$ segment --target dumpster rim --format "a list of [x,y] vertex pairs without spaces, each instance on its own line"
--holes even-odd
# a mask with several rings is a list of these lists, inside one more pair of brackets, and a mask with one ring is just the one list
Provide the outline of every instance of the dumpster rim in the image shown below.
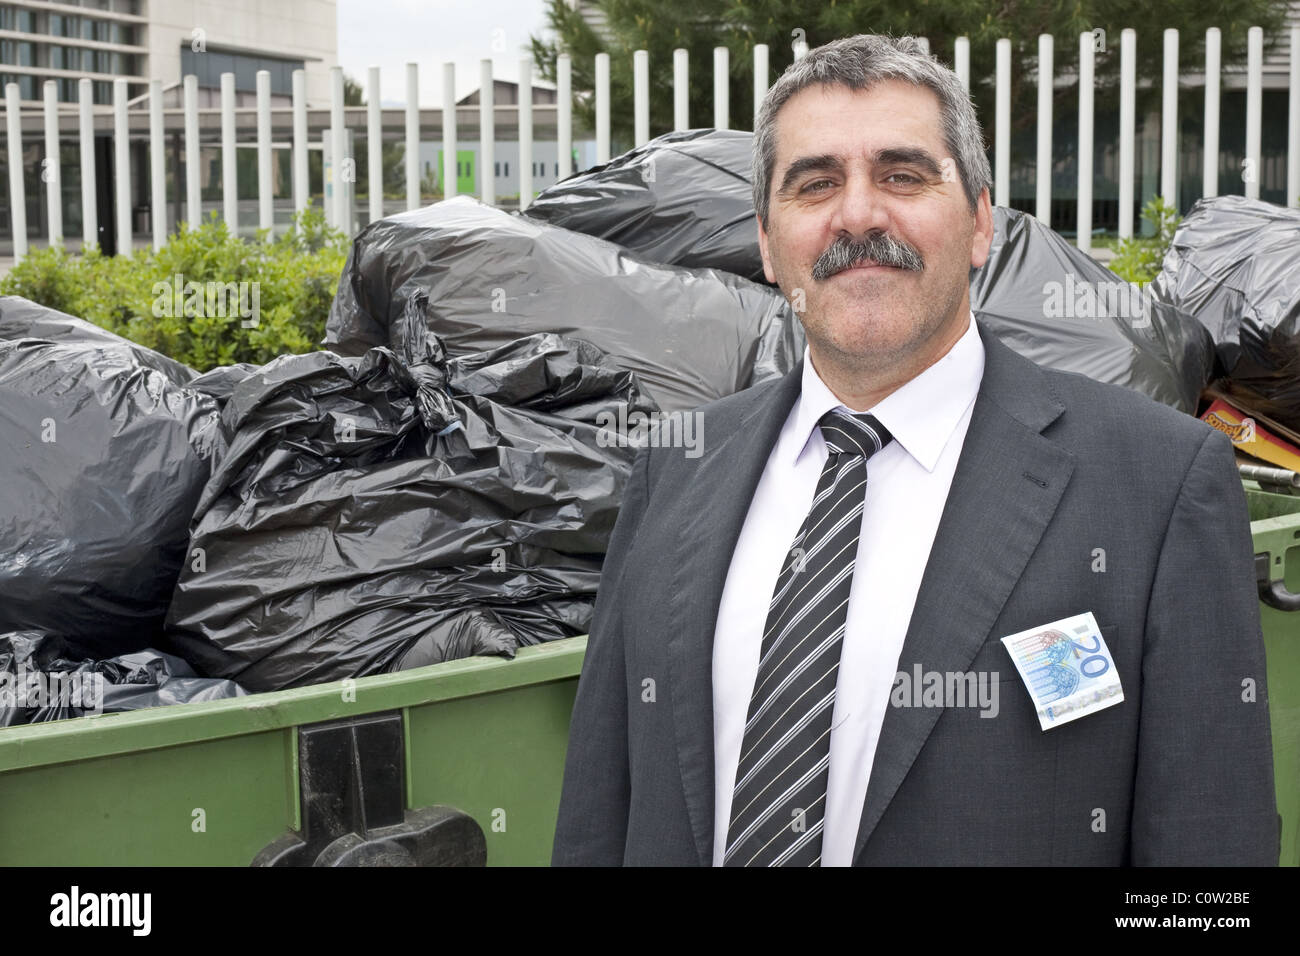
[[122,713],[83,717],[0,728],[0,773],[285,729],[307,724],[423,705],[578,677],[585,654],[587,635],[519,648],[514,659],[482,656],[463,658],[413,669],[353,679],[354,701],[344,700],[344,680],[212,701],[167,705]]

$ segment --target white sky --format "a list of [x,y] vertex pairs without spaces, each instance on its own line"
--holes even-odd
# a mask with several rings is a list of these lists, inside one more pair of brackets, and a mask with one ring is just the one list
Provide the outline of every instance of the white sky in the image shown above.
[[366,89],[369,66],[381,67],[381,103],[399,106],[406,102],[406,63],[419,63],[420,101],[422,108],[441,107],[443,62],[452,61],[456,64],[456,92],[458,98],[478,88],[481,59],[491,56],[495,78],[518,80],[520,59],[525,58],[530,34],[544,34],[546,0],[337,0],[339,64]]

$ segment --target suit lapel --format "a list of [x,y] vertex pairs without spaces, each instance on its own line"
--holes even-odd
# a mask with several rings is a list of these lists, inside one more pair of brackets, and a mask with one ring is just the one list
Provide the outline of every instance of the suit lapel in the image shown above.
[[688,811],[702,866],[712,865],[715,803],[714,776],[712,662],[714,635],[720,602],[734,549],[769,454],[801,389],[802,360],[785,377],[755,397],[754,404],[742,414],[738,423],[715,445],[707,445],[702,455],[693,461],[694,472],[689,478],[690,500],[682,506],[693,518],[680,535],[675,552],[668,647],[671,696],[680,770]]
[[[917,663],[923,671],[964,672],[981,648],[1054,513],[1073,469],[1073,456],[1040,433],[1065,410],[1039,367],[1011,351],[981,326],[980,331],[985,347],[985,372],[900,656],[897,671],[910,673]],[[856,861],[942,713],[941,707],[890,707],[886,710],[852,858]]]

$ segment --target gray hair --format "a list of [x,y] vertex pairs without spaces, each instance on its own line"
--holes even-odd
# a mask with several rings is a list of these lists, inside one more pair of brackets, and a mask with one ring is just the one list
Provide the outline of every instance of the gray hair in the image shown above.
[[814,84],[838,84],[856,91],[869,89],[883,80],[898,79],[933,90],[940,102],[944,143],[955,161],[972,212],[976,209],[981,192],[991,186],[992,177],[980,126],[969,94],[964,90],[956,74],[929,55],[915,38],[862,34],[831,41],[813,49],[790,65],[767,92],[755,121],[752,162],[752,186],[755,209],[766,231],[768,224],[770,186],[776,160],[776,116],[787,100],[803,89]]

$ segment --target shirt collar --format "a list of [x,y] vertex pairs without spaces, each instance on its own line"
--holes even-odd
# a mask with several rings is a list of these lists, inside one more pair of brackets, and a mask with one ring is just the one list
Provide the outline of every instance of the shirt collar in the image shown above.
[[[886,427],[903,449],[928,471],[933,471],[942,452],[965,412],[977,395],[984,368],[984,349],[972,312],[969,325],[961,337],[941,359],[868,410]],[[793,412],[796,441],[792,443],[791,464],[822,442],[815,426],[824,414],[836,408],[853,413],[837,399],[815,370],[805,345],[801,395]]]

